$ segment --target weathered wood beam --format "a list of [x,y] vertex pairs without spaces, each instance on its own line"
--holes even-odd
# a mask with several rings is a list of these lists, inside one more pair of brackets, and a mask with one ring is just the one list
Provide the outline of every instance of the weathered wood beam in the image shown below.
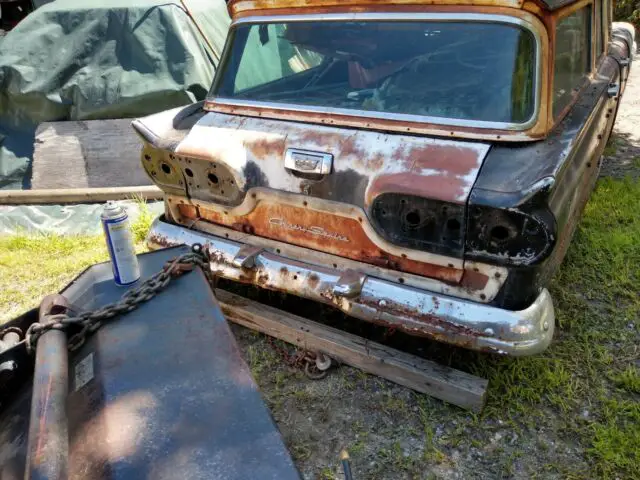
[[322,352],[341,362],[415,390],[475,412],[480,412],[484,405],[488,380],[372,342],[360,337],[292,314],[217,288],[216,295],[228,320],[243,326],[282,340],[307,350]]
[[158,187],[151,185],[152,186],[93,188],[48,189],[34,190],[0,190],[0,205],[17,205],[30,204],[34,205],[51,204],[82,203],[101,202],[111,200],[120,200],[140,198],[146,200],[157,200],[163,198],[163,193]]

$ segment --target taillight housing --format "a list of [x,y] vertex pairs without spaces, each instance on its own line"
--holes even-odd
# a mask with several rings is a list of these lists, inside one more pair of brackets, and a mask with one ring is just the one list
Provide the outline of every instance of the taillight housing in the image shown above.
[[527,212],[514,208],[498,208],[482,206],[471,206],[468,211],[465,245],[465,258],[506,265],[519,266],[533,265],[542,262],[550,253],[555,242],[555,218],[549,210],[542,208]]
[[376,197],[371,206],[371,217],[375,230],[387,240],[395,245],[432,252],[438,254],[461,257],[464,250],[464,210],[464,206],[416,196],[393,193],[383,193]]

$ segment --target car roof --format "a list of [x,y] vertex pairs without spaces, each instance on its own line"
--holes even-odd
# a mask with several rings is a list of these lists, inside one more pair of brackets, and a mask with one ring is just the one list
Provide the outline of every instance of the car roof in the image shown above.
[[[411,6],[460,5],[497,6],[502,7],[521,8],[526,0],[231,0],[228,4],[229,13],[232,17],[241,14],[248,14],[252,11],[258,11],[265,12],[269,10],[278,10],[278,14],[284,14],[295,13],[296,9],[331,8],[338,8],[349,11],[360,11],[364,9],[385,6]],[[581,0],[534,0],[543,10],[552,11]]]

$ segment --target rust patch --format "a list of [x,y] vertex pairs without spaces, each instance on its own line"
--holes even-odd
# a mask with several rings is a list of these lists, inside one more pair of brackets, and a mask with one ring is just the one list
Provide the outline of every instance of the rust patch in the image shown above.
[[319,132],[316,130],[297,128],[297,129],[290,131],[287,136],[289,143],[293,145],[315,145],[323,149],[328,148],[330,149],[335,148],[337,149],[344,141],[343,135],[336,133],[326,132]]
[[366,205],[371,205],[374,199],[382,193],[394,192],[411,195],[435,199],[458,204],[464,203],[466,199],[466,194],[471,185],[467,185],[461,178],[447,171],[431,174],[433,175],[420,175],[410,172],[381,175],[374,179],[370,184],[365,201]]
[[371,181],[365,201],[368,206],[380,193],[395,192],[436,199],[459,204],[465,201],[475,179],[474,171],[478,169],[483,159],[481,154],[475,150],[454,145],[445,145],[441,144],[412,146],[409,151],[404,143],[392,154],[392,158],[409,166],[406,171],[389,174],[383,174],[376,177]]
[[367,152],[360,148],[356,144],[356,134],[354,134],[341,141],[340,146],[340,151],[341,155],[347,157],[362,158],[366,156]]
[[[330,11],[345,12],[356,12],[373,10],[377,8],[400,8],[411,11],[418,9],[419,11],[436,3],[436,0],[385,0],[381,1],[371,0],[313,0],[309,1],[303,0],[232,0],[228,5],[229,14],[235,19],[246,15],[262,14],[267,15],[301,13],[294,11],[304,8],[305,13]],[[449,0],[449,5],[488,6],[503,6],[513,8],[520,8],[525,0]]]
[[385,159],[383,155],[379,152],[377,155],[370,159],[367,165],[368,169],[374,172],[379,170],[383,167],[385,163]]
[[188,217],[194,219],[192,218],[197,218],[197,207],[196,207],[192,205],[183,204],[179,204],[178,207],[179,212]]
[[284,138],[270,139],[266,138],[262,138],[257,140],[244,142],[244,146],[253,156],[257,160],[272,156],[284,158],[285,146]]
[[411,149],[408,156],[413,166],[411,171],[418,172],[424,169],[436,170],[462,176],[467,176],[480,166],[481,160],[477,152],[468,148],[454,146],[432,145],[416,146]]
[[308,283],[311,288],[315,288],[318,284],[319,280],[319,277],[314,273],[312,273],[308,278]]
[[[377,316],[374,322],[383,325],[398,328],[412,335],[425,336],[435,340],[467,348],[474,348],[477,338],[482,337],[482,333],[467,327],[451,323],[443,319],[434,313],[422,313],[406,306],[385,298],[386,306],[380,307],[379,300],[362,300],[363,304],[386,313],[395,319],[391,321],[386,321]],[[435,304],[434,312],[438,308]],[[466,337],[462,341],[460,337]]]
[[323,125],[362,128],[364,122],[368,129],[398,132],[406,134],[430,134],[453,138],[481,139],[511,141],[536,140],[544,137],[545,131],[537,125],[525,132],[474,127],[464,127],[456,126],[453,131],[451,127],[436,124],[385,119],[367,118],[366,122],[360,117],[349,115],[333,113],[323,113],[299,111],[291,111],[254,106],[236,106],[219,104],[209,99],[205,104],[205,110],[234,115],[244,115],[307,123],[310,122]]
[[407,145],[403,143],[396,149],[394,151],[391,156],[391,157],[395,162],[408,161],[407,156]]
[[[462,279],[463,270],[420,262],[397,256],[381,250],[371,241],[359,222],[353,219],[293,206],[260,202],[252,212],[240,217],[229,215],[210,209],[200,208],[199,212],[202,219],[247,233],[248,228],[252,230],[252,234],[364,262],[383,267],[441,280],[451,284],[456,284]],[[179,210],[184,217],[195,218],[193,211],[183,205],[179,205]]]
[[268,274],[261,271],[257,269],[244,269],[243,271],[237,278],[238,282],[245,283],[265,287],[269,280]]
[[153,233],[149,235],[149,240],[150,242],[163,248],[172,247],[170,246],[175,246],[175,243],[168,240],[166,236]]
[[472,270],[465,270],[461,282],[461,286],[469,290],[473,290],[480,291],[484,290],[489,280],[488,276],[479,272],[476,272]]

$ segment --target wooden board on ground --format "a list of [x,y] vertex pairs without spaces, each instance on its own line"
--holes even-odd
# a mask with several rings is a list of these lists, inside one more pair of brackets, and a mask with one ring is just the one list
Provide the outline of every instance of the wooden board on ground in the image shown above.
[[37,189],[117,187],[151,185],[152,183],[140,164],[140,154],[142,142],[131,127],[131,119],[49,122],[41,123],[36,132],[33,161],[32,188]]
[[89,203],[104,202],[110,200],[122,200],[133,199],[145,201],[156,200],[161,200],[164,196],[164,192],[154,185],[149,186],[97,188],[53,189],[31,190],[0,190],[0,205],[23,205],[28,204],[33,205],[79,203]]
[[343,363],[353,366],[391,381],[475,412],[480,412],[484,405],[488,380],[372,342],[360,337],[292,314],[223,290],[217,289],[216,296],[220,303],[223,311],[229,320],[245,327],[261,332],[310,351],[320,351]]

